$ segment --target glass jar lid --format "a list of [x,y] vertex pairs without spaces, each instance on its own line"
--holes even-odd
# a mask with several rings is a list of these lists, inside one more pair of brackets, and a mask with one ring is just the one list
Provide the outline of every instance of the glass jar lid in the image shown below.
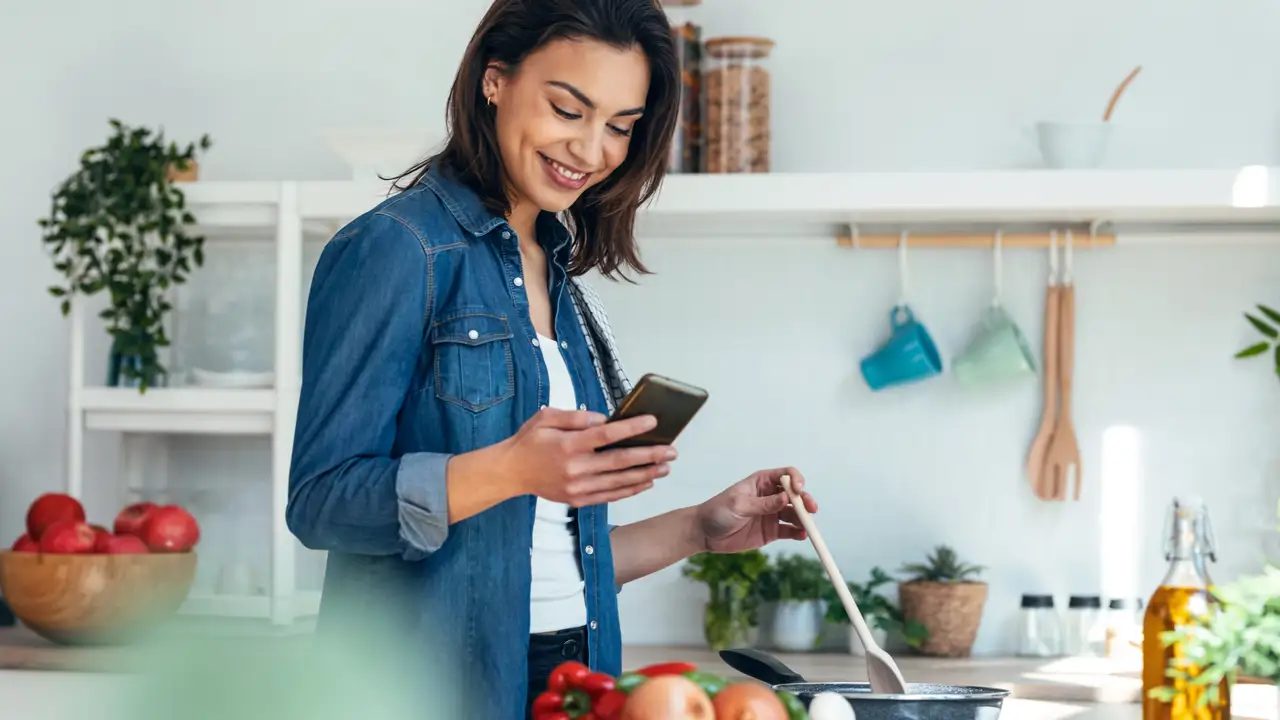
[[734,58],[757,59],[767,57],[775,45],[773,40],[762,37],[740,36],[728,36],[709,39],[705,42],[707,55],[717,58]]

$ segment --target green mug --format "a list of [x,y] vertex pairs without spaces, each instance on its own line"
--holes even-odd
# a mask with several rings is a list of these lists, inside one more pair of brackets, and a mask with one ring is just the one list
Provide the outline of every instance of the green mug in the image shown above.
[[1034,357],[1024,335],[1004,308],[998,303],[987,310],[976,333],[953,363],[953,371],[961,384],[971,388],[979,388],[1012,383],[1036,375]]

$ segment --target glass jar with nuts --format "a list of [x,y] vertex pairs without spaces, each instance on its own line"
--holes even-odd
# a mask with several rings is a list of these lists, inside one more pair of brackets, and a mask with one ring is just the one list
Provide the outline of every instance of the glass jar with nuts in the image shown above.
[[700,94],[702,43],[702,27],[694,21],[702,0],[661,0],[670,22],[681,72],[679,117],[668,160],[668,171],[675,173],[695,173],[701,170],[702,131],[701,126],[702,103]]
[[770,171],[771,121],[770,112],[770,75],[766,66],[774,41],[761,37],[721,37],[708,40],[705,44],[703,90],[705,99],[703,168],[706,173],[762,173]]

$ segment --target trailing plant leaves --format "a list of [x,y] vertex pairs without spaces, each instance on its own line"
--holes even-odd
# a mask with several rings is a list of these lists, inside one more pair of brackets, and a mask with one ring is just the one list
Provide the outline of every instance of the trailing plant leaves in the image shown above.
[[1280,324],[1280,313],[1273,309],[1265,305],[1260,304],[1256,306],[1258,310],[1268,318],[1273,323]]
[[1257,330],[1268,338],[1275,339],[1280,336],[1280,332],[1262,320],[1247,313],[1244,315],[1247,319]]
[[[149,128],[133,128],[114,118],[108,121],[113,131],[102,146],[83,151],[79,169],[67,177],[53,193],[49,216],[39,220],[45,246],[54,258],[54,267],[67,279],[67,287],[49,288],[52,296],[65,298],[60,305],[64,316],[70,313],[70,295],[108,292],[110,308],[101,315],[113,340],[113,351],[138,360],[123,364],[122,375],[138,381],[142,392],[166,374],[155,349],[169,345],[163,318],[172,308],[164,294],[170,287],[184,282],[193,265],[202,266],[204,237],[187,233],[196,218],[187,211],[183,193],[169,181],[170,168],[187,166],[195,159],[196,143],[180,147]],[[212,144],[206,134],[199,141],[199,149],[208,149]]]
[[1271,347],[1270,343],[1264,342],[1258,342],[1236,353],[1235,358],[1246,358],[1256,356],[1268,351]]
[[1161,639],[1167,645],[1180,644],[1180,650],[1169,663],[1166,673],[1175,683],[1154,690],[1150,695],[1169,701],[1177,695],[1177,684],[1207,687],[1207,692],[1202,696],[1201,705],[1215,701],[1222,681],[1232,684],[1241,673],[1280,683],[1280,569],[1272,567],[1258,575],[1244,577],[1231,584],[1217,587],[1215,593],[1220,602],[1205,614],[1194,617],[1190,623],[1162,634]]

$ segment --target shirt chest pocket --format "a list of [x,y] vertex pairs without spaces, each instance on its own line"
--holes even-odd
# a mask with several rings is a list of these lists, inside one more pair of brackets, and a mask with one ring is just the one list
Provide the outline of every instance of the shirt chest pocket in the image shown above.
[[448,314],[433,323],[429,339],[433,355],[434,385],[436,395],[440,400],[455,404],[473,412],[479,412],[513,397],[515,393],[514,369],[512,351],[512,334],[507,317],[478,311],[460,311]]

